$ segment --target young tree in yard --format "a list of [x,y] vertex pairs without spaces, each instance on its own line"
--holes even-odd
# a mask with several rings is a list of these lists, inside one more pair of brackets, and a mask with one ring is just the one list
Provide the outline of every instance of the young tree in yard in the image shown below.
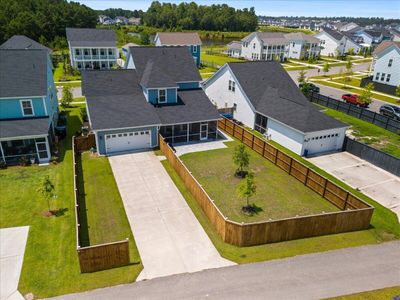
[[355,54],[354,49],[355,48],[349,48],[348,51],[348,55],[353,56]]
[[308,96],[311,91],[311,86],[309,82],[303,82],[303,84],[300,89],[302,93],[306,96]]
[[370,104],[372,101],[372,95],[373,97],[372,91],[374,88],[374,87],[373,83],[370,83],[366,85],[360,94],[358,98],[358,100],[362,103]]
[[299,74],[297,79],[299,83],[304,83],[306,80],[306,72],[305,70],[301,70],[300,69]]
[[47,202],[48,206],[48,212],[51,212],[51,208],[50,201],[54,198],[55,194],[55,189],[54,185],[51,181],[49,177],[50,176],[45,176],[42,181],[37,191],[40,192]]
[[69,107],[69,106],[73,99],[73,96],[71,91],[71,87],[67,86],[64,86],[63,88],[62,95],[61,106],[64,107]]
[[347,58],[346,67],[345,65],[346,69],[347,74],[348,73],[352,73],[352,67],[353,65],[350,57]]
[[236,171],[235,175],[239,176],[243,178],[245,175],[244,169],[248,167],[249,163],[249,155],[247,151],[246,152],[246,147],[242,144],[237,146],[236,145],[233,155],[233,160],[234,164],[238,167]]
[[140,41],[142,45],[149,45],[150,43],[150,37],[148,33],[143,31],[143,32],[140,33]]
[[328,62],[326,62],[323,66],[324,77],[325,75],[326,77],[326,73],[328,73],[330,69],[330,66]]
[[243,212],[252,213],[254,212],[252,207],[250,206],[249,202],[249,198],[255,195],[256,193],[256,185],[254,179],[254,175],[250,172],[246,177],[239,185],[237,189],[237,192],[240,197],[246,198],[246,206],[242,207]]

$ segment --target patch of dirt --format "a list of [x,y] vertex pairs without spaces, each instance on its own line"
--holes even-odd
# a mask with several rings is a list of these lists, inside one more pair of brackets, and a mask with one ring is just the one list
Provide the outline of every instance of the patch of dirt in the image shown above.
[[55,212],[53,211],[46,211],[48,210],[44,211],[40,214],[45,217],[50,217],[55,216]]

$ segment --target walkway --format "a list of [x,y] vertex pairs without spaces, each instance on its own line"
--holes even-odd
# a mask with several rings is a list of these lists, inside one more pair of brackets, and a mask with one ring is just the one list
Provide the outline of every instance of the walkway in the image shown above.
[[400,285],[400,241],[387,243],[299,256],[280,260],[209,270],[192,274],[184,274],[97,290],[79,294],[75,294],[58,297],[58,299],[76,299],[85,300],[94,299],[98,300],[107,299],[225,299],[319,299]]
[[138,280],[148,279],[188,272],[196,272],[201,270],[233,265],[233,263],[221,257],[206,234],[177,188],[155,154],[150,151],[108,157],[124,204],[126,213],[145,269],[139,276]]
[[343,181],[354,188],[359,190],[379,203],[395,212],[400,220],[400,178],[384,170],[377,167],[372,164],[353,155],[347,152],[342,152],[315,157],[308,160],[315,165]]
[[23,227],[16,227],[0,229],[0,300],[24,300],[23,296],[17,290],[22,267],[25,249],[28,236],[29,229],[28,225]]

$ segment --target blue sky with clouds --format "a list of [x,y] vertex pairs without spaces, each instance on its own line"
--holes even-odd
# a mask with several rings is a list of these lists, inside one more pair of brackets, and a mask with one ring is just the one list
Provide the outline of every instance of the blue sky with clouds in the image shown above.
[[[214,4],[221,4],[225,3],[237,8],[241,8],[254,6],[258,15],[285,16],[317,16],[321,17],[328,16],[340,16],[371,17],[400,18],[400,0],[296,0],[263,0],[240,0],[222,1],[216,0],[212,1],[206,0],[194,1],[199,4],[207,5]],[[153,1],[142,0],[73,0],[84,4],[95,9],[116,8],[121,8],[133,10],[138,9],[146,10]],[[172,2],[177,3],[190,1],[160,0],[160,2]]]

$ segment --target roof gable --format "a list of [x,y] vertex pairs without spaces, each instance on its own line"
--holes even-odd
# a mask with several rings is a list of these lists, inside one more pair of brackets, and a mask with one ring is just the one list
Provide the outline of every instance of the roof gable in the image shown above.
[[1,45],[0,44],[0,49],[28,49],[45,50],[49,52],[53,51],[49,48],[23,35],[14,35]]
[[161,32],[156,34],[156,39],[158,38],[160,41],[161,45],[181,46],[190,45],[199,45],[203,44],[197,32]]
[[116,38],[115,31],[110,29],[88,28],[66,28],[66,33],[68,41],[72,47],[88,47],[92,46],[115,47],[116,45]]
[[384,41],[378,45],[373,53],[373,55],[379,56],[385,52],[386,52],[386,50],[393,47],[394,48],[398,48],[396,49],[400,50],[400,42],[388,41]]

